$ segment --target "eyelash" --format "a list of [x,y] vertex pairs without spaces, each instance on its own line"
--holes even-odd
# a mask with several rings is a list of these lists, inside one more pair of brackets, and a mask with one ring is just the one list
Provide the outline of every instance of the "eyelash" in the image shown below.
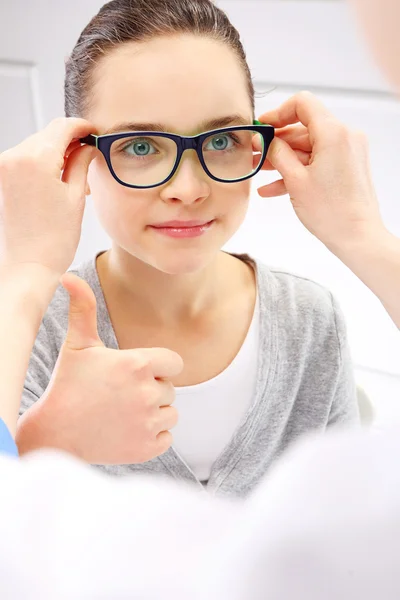
[[[133,143],[132,140],[130,142],[126,143],[119,148],[118,150],[119,152],[123,152]],[[145,141],[145,142],[150,144],[154,147],[155,147],[153,142],[149,142],[147,138],[139,138],[135,140],[135,143]]]
[[[233,142],[239,145],[240,145],[240,141],[238,137],[232,132],[228,132],[225,134],[222,135],[226,135],[231,138]],[[227,150],[224,151],[227,152],[232,150],[232,148],[231,148]],[[218,134],[217,134],[213,137],[218,137]],[[211,141],[212,138],[209,140]]]
[[[225,135],[229,136],[233,141],[236,144],[240,145],[240,141],[238,137],[233,133],[235,132],[227,132]],[[119,148],[118,147],[118,152],[124,153],[123,152],[132,144],[132,140],[131,142],[126,143]],[[158,149],[154,146],[154,142],[148,142],[148,138],[139,138],[136,140],[137,142],[144,141],[152,144],[155,148],[156,150]],[[224,151],[224,152],[228,152],[232,150],[234,148],[230,148],[230,149]],[[139,157],[139,156],[135,158],[147,158],[145,157]],[[215,134],[215,137],[219,135]]]

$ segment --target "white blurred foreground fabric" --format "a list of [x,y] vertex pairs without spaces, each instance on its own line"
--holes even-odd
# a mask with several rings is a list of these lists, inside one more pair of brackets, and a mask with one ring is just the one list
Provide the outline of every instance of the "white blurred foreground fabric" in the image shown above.
[[288,453],[276,468],[266,483],[248,502],[230,540],[224,540],[224,553],[220,569],[229,568],[230,574],[210,598],[289,600],[398,600],[400,596],[400,426],[389,431],[330,434],[319,440],[309,439]]
[[367,432],[334,434],[303,442],[285,456],[250,499],[236,503],[214,499],[206,494],[165,480],[139,477],[116,479],[105,476],[64,455],[42,451],[22,460],[0,458],[0,597],[9,600],[116,600],[136,598],[142,600],[218,599],[235,600],[392,600],[400,598],[400,428],[389,433],[372,434]]

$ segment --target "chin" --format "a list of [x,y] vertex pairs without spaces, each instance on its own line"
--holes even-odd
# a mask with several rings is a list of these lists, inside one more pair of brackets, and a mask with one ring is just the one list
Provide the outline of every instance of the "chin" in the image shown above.
[[171,253],[169,257],[167,253],[162,256],[156,257],[149,263],[160,271],[170,275],[183,275],[198,272],[206,268],[215,258],[218,252],[201,252],[193,253],[182,249],[181,251]]

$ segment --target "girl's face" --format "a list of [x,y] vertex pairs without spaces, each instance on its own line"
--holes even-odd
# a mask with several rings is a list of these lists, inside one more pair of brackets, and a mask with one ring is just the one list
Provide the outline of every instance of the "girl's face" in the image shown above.
[[[184,35],[154,39],[144,44],[124,44],[108,55],[100,64],[94,74],[93,101],[87,117],[96,127],[99,134],[157,128],[172,133],[189,136],[220,127],[253,123],[253,114],[244,71],[234,52],[222,43],[203,37]],[[162,186],[141,190],[122,186],[112,176],[100,151],[90,167],[88,183],[102,225],[115,244],[131,255],[165,273],[178,274],[193,272],[206,266],[240,226],[244,219],[248,205],[250,192],[250,180],[237,183],[220,183],[210,179],[204,171],[194,150],[189,150],[184,153],[178,170],[172,179]],[[176,220],[211,223],[198,237],[171,237],[153,226]]]

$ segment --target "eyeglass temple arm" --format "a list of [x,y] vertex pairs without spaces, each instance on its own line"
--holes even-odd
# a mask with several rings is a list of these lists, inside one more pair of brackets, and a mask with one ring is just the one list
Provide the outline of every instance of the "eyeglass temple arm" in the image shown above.
[[98,143],[98,136],[91,134],[83,138],[79,138],[81,143],[96,147],[97,149]]
[[258,120],[254,120],[253,123],[253,125],[269,127],[273,127],[272,126],[266,123],[263,123]]

